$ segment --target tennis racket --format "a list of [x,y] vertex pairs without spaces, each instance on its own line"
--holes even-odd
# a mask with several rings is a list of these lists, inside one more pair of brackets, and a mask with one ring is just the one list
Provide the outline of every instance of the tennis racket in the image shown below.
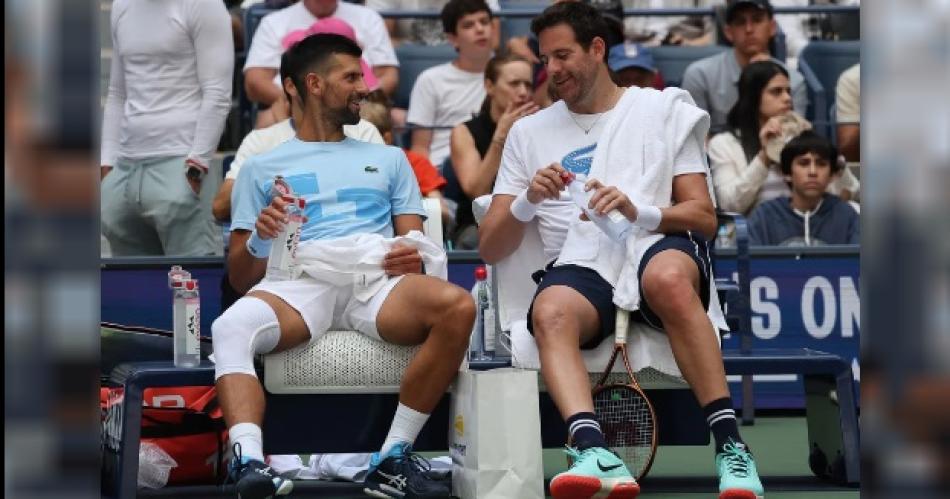
[[[646,475],[652,465],[657,445],[657,427],[655,414],[652,405],[637,382],[630,365],[626,348],[629,319],[629,311],[618,308],[616,317],[615,348],[606,368],[593,391],[594,412],[600,424],[609,448],[620,456],[633,476],[639,481]],[[627,384],[618,383],[606,384],[608,378],[618,356],[621,356],[629,379]]]

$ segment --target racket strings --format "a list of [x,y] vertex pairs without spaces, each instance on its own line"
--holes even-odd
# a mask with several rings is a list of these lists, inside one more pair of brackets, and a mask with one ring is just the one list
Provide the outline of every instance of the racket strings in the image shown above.
[[594,398],[595,412],[609,447],[620,456],[634,476],[639,476],[650,462],[654,450],[654,420],[647,402],[639,392],[627,386],[614,386],[600,391]]

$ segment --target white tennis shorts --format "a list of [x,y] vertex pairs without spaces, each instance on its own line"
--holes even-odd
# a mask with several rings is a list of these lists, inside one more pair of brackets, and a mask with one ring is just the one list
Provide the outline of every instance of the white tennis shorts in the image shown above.
[[365,303],[353,298],[353,285],[340,286],[315,279],[307,274],[303,274],[295,280],[262,280],[249,291],[262,291],[278,296],[296,310],[301,315],[309,330],[312,342],[318,339],[329,330],[355,330],[372,338],[381,341],[376,324],[376,318],[385,300],[394,287],[400,282],[403,276],[390,277],[386,284]]

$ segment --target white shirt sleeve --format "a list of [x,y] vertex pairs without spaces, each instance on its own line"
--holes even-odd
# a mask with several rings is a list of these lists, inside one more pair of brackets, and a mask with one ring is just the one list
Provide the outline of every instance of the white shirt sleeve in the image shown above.
[[674,158],[673,171],[674,176],[693,173],[706,173],[706,165],[705,153],[703,149],[703,145],[691,135],[682,145]]
[[363,30],[363,38],[359,40],[363,48],[363,56],[367,61],[370,66],[394,66],[398,67],[399,63],[390,39],[389,34],[382,17],[376,12],[361,6],[359,6],[365,10],[364,15],[365,30]]
[[246,71],[250,68],[260,68],[279,69],[281,56],[283,51],[281,44],[281,35],[276,28],[274,15],[279,13],[279,11],[267,15],[262,19],[251,41],[251,45],[248,51],[245,64],[243,70]]
[[234,180],[237,179],[239,172],[248,158],[267,151],[266,129],[253,130],[245,136],[235,154],[235,157],[231,164],[230,168],[226,174],[225,178]]
[[761,161],[758,153],[751,162],[747,162],[741,145],[736,137],[727,131],[713,137],[709,144],[709,153],[712,179],[717,203],[723,210],[744,213],[755,203],[757,196],[768,175],[768,166]]
[[855,124],[860,122],[860,78],[859,67],[855,66],[845,71],[838,80],[836,87],[836,104],[837,122],[843,124]]
[[223,3],[215,1],[192,2],[191,35],[195,45],[197,77],[201,91],[201,99],[192,147],[188,157],[208,167],[220,140],[231,105],[231,97],[234,62],[234,50],[230,17]]
[[436,81],[434,68],[430,68],[420,74],[413,86],[410,97],[409,108],[407,114],[407,122],[413,124],[421,126],[436,126],[438,103],[438,95],[435,89]]
[[516,196],[528,188],[534,172],[529,170],[525,163],[525,155],[522,135],[523,133],[521,123],[516,122],[510,131],[506,139],[501,161],[492,194],[495,195],[504,194]]
[[386,145],[380,133],[375,125],[368,121],[361,119],[353,128],[353,135],[348,135],[355,139],[365,142],[383,145]]
[[115,26],[117,10],[113,8],[111,19],[111,32],[113,48],[108,93],[103,116],[100,165],[114,166],[118,155],[120,136],[120,128],[124,113],[126,97],[124,70],[121,60],[121,52],[118,40],[115,35],[116,31]]

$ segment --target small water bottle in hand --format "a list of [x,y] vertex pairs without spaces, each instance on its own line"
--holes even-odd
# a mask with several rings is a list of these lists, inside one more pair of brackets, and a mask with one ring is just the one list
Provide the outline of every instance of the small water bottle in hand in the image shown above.
[[285,280],[292,279],[296,263],[296,253],[304,218],[305,198],[285,195],[283,199],[290,202],[286,208],[288,216],[288,222],[284,224],[284,228],[273,241],[268,261],[266,273],[269,279]]
[[576,174],[573,178],[567,181],[567,187],[575,204],[580,208],[593,223],[612,239],[623,244],[633,225],[619,210],[612,210],[604,215],[600,215],[594,210],[588,207],[590,199],[594,191],[585,191],[584,187],[588,177],[584,174]]

